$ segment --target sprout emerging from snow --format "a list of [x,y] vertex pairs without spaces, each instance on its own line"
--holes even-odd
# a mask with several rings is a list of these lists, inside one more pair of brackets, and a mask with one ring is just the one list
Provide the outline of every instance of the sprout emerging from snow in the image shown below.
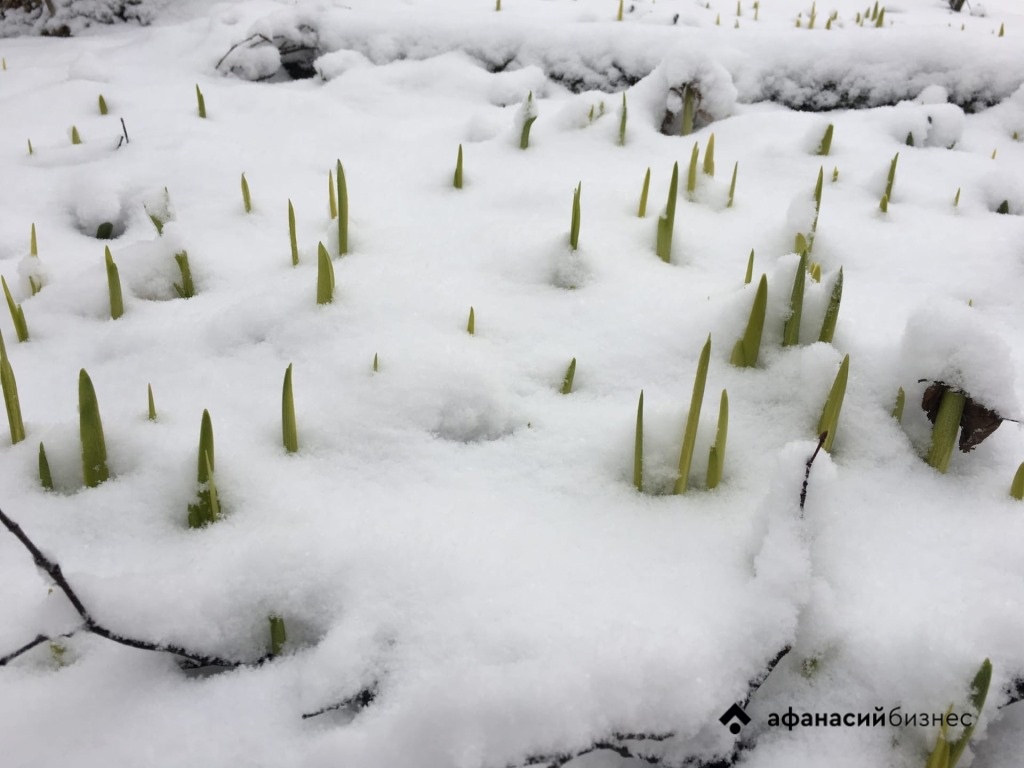
[[521,125],[519,147],[523,150],[527,149],[529,145],[530,130],[538,115],[534,101],[532,91],[530,91],[527,98],[520,109],[517,118]]
[[79,383],[80,435],[82,450],[83,479],[87,487],[95,487],[109,478],[106,447],[96,394],[91,379],[83,368],[80,372]]

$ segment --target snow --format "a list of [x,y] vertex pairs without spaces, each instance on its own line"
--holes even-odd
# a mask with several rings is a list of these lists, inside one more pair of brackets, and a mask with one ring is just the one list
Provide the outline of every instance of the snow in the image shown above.
[[[223,672],[182,672],[170,655],[130,649],[81,631],[66,640],[62,665],[45,643],[0,668],[0,737],[6,766],[419,766],[496,768],[591,745],[617,732],[676,733],[670,741],[639,745],[675,766],[696,759],[760,768],[925,764],[937,727],[769,727],[772,712],[965,711],[969,684],[983,658],[993,660],[993,689],[962,765],[1013,766],[1023,746],[1020,704],[997,709],[1024,668],[1024,507],[1006,493],[1024,451],[1020,425],[1009,421],[942,475],[923,461],[930,438],[919,379],[953,384],[1009,419],[1022,414],[1022,239],[1024,136],[1023,14],[1010,0],[989,0],[982,18],[922,0],[887,9],[885,29],[856,26],[857,3],[835,0],[808,31],[809,3],[745,4],[735,29],[735,2],[633,1],[619,24],[611,7],[558,0],[504,0],[501,14],[489,2],[143,2],[144,23],[75,25],[71,39],[0,38],[0,211],[0,269],[25,313],[32,339],[19,344],[5,309],[0,328],[18,382],[27,440],[0,446],[0,505],[61,568],[100,624],[130,636],[245,661],[268,652],[270,615],[286,620],[287,652],[269,663]],[[69,633],[82,622],[14,536],[0,534],[0,657],[42,634]],[[112,478],[95,489],[82,487],[76,381],[84,367],[98,391]],[[187,528],[202,410],[212,414],[222,519],[201,531]],[[812,254],[822,281],[806,280],[800,346],[781,346],[796,267],[794,234],[810,231],[819,167],[825,180]],[[670,264],[653,253],[673,162],[684,184],[694,141],[702,156],[713,131],[717,172],[679,196]],[[699,353],[710,332],[712,353],[687,494],[671,496]],[[833,450],[814,459],[803,509],[799,498],[825,400],[845,354],[851,369]],[[758,366],[729,365],[762,273],[770,289]],[[337,224],[328,216],[327,174],[343,161],[351,209],[349,253],[339,257]],[[664,136],[659,129],[688,82],[702,94],[694,136]],[[731,404],[723,483],[703,488],[723,388]],[[786,645],[793,647],[751,698],[740,741],[717,721]],[[300,451],[287,455],[281,440],[281,385],[292,364]],[[319,242],[335,257],[335,302],[315,304]],[[644,494],[632,488],[635,405],[644,390]],[[833,344],[816,341],[840,267],[845,285]],[[126,314],[110,321],[104,246],[119,268]],[[310,49],[315,77],[293,81],[281,67],[295,41]],[[379,695],[365,710],[301,718],[375,685]],[[174,290],[177,253],[186,250],[198,294],[183,301]],[[571,201],[581,183],[580,249],[568,248]],[[573,764],[608,768],[637,764],[603,751]],[[56,490],[38,485],[38,442],[44,442]],[[294,203],[300,264],[290,264],[287,201]],[[891,160],[900,153],[889,212],[878,210]],[[646,169],[652,171],[646,219],[635,214]],[[466,160],[464,189],[451,188],[458,145]],[[558,393],[570,358],[578,361],[572,394]],[[902,425],[890,416],[899,386],[908,392]],[[830,156],[815,155],[827,124],[836,126]],[[527,109],[535,116],[527,151],[518,146]],[[629,112],[625,146],[618,146],[623,91]],[[0,22],[4,34],[28,29],[15,13]],[[239,183],[246,173],[254,211],[244,212]],[[146,384],[152,384],[158,419],[147,421]],[[209,118],[196,116],[195,85],[203,90]],[[114,240],[94,238],[102,222],[114,224]],[[738,163],[735,202],[727,206],[733,163]],[[33,222],[40,255],[28,255]],[[753,280],[742,282],[752,248]]]

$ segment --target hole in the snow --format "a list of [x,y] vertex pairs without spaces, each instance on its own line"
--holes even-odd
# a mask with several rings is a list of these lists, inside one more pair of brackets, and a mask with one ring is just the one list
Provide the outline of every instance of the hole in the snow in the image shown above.
[[317,47],[297,46],[286,43],[279,48],[282,67],[292,80],[310,79],[316,76],[317,72],[314,66],[315,61],[322,53]]
[[77,228],[83,235],[99,240],[113,240],[119,238],[125,233],[127,226],[125,221],[121,216],[113,217],[79,219]]

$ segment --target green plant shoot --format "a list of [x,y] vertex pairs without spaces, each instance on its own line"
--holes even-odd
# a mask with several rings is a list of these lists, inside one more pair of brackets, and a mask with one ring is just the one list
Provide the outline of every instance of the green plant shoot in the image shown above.
[[462,144],[459,144],[457,156],[457,160],[453,180],[453,185],[455,189],[463,189],[463,149]]
[[639,492],[643,492],[643,391],[641,390],[638,403],[635,432],[633,474],[633,484]]
[[731,364],[740,367],[755,367],[757,364],[764,326],[767,304],[767,277],[763,274],[759,283],[753,302],[749,319],[743,337],[737,341],[732,351],[730,359]]
[[147,384],[148,420],[153,422],[157,421],[157,415],[154,396],[151,384]]
[[528,148],[529,144],[530,129],[537,118],[536,109],[533,103],[532,91],[529,91],[527,100],[524,104],[522,113],[523,117],[523,123],[520,136],[520,149],[524,150]]
[[570,232],[569,240],[571,249],[574,251],[578,250],[581,213],[581,189],[582,183],[580,182],[574,192],[572,208]]
[[576,367],[576,358],[572,358],[568,366],[565,374],[560,392],[564,395],[570,394],[572,391],[573,384]]
[[292,370],[292,364],[288,365],[284,378],[282,400],[282,420],[283,442],[286,452],[293,453],[298,452],[297,428],[293,393]]
[[1010,489],[1010,495],[1015,499],[1020,500],[1024,500],[1024,462],[1022,462],[1015,474]]
[[189,264],[187,252],[183,250],[175,254],[174,258],[178,266],[181,277],[181,283],[174,283],[173,286],[178,296],[184,299],[192,298],[195,294],[195,288]]
[[694,146],[691,153],[691,157],[687,179],[687,191],[688,195],[691,199],[695,193],[697,181],[697,170],[699,158],[699,145],[695,142]]
[[669,263],[671,258],[672,240],[676,207],[678,184],[678,163],[674,163],[665,213],[659,217],[657,228],[656,253],[664,262]]
[[195,88],[196,92],[198,111],[198,117],[205,119],[207,116],[205,101],[204,96],[197,83]]
[[348,253],[349,217],[349,204],[346,181],[343,167],[340,160],[337,160],[336,171],[338,207],[339,255],[343,256]]
[[890,201],[892,200],[892,196],[899,153],[896,153],[891,162],[889,171],[887,176],[887,180],[885,190],[885,198]]
[[881,213],[886,214],[888,210],[889,197],[885,194],[883,194],[879,205],[879,209]]
[[961,420],[966,403],[966,397],[964,393],[947,388],[942,394],[938,411],[932,431],[932,443],[927,458],[927,463],[942,473],[947,472],[959,429]]
[[817,155],[822,156],[829,156],[833,137],[834,126],[831,122],[826,128],[821,141],[816,152]]
[[735,161],[729,188],[727,207],[729,208],[733,207],[738,170],[738,161]]
[[289,198],[288,203],[288,217],[291,257],[293,266],[297,266],[299,262],[299,256],[294,208],[291,200]]
[[695,120],[697,93],[696,88],[689,84],[684,87],[683,107],[683,111],[681,127],[681,135],[685,136],[693,133]]
[[25,433],[16,381],[6,350],[0,345],[0,385],[2,389],[9,426],[12,446],[25,439]]
[[71,133],[71,143],[74,145],[78,145],[83,144],[79,133],[77,127],[72,126]]
[[269,617],[271,648],[271,655],[276,657],[281,654],[287,641],[286,630],[284,619],[278,616]]
[[7,284],[6,279],[0,276],[0,283],[2,286],[19,343],[28,341],[29,335],[24,313],[22,306],[15,302]]
[[728,424],[728,401],[727,392],[724,388],[721,395],[719,415],[715,440],[709,451],[709,460],[706,478],[706,487],[710,490],[715,488],[722,479],[726,447]]
[[214,479],[214,440],[211,419],[208,410],[204,410],[201,425],[198,454],[197,477],[199,488],[197,500],[188,507],[188,523],[190,528],[199,528],[216,521],[219,517],[219,499]]
[[98,97],[98,106],[100,115],[104,116],[108,114],[108,108],[104,97],[101,93]]
[[40,441],[38,457],[38,467],[40,482],[43,489],[48,490],[54,490],[54,486],[51,472],[43,443]]
[[815,208],[815,218],[812,225],[812,232],[816,231],[817,221],[822,199],[824,174],[822,165],[819,169],[819,173],[817,178],[814,192]]
[[82,448],[83,479],[86,486],[92,488],[109,479],[109,471],[107,465],[107,455],[104,436],[96,394],[90,378],[85,370],[81,368],[79,378],[80,437]]
[[34,223],[32,223],[30,233],[30,256],[38,257],[38,247],[37,240],[36,227]]
[[379,363],[378,354],[375,352],[372,365],[372,371],[376,374],[379,370]]
[[902,420],[905,404],[905,392],[903,387],[899,387],[898,390],[896,400],[891,415],[899,424]]
[[334,299],[334,265],[331,261],[331,257],[323,243],[318,243],[316,247],[316,304],[330,304]]
[[953,202],[953,206],[958,207],[960,199],[961,192],[961,188],[958,188],[955,195]]
[[34,151],[32,143],[30,139],[27,139],[28,153],[31,157],[34,153]]
[[624,0],[619,0],[617,15],[616,20],[621,22],[623,20],[624,4]]
[[[619,146],[625,146],[626,140],[626,133],[628,112],[625,92],[622,93],[622,104],[619,127]],[[621,0],[620,1],[620,11],[621,9]]]
[[842,296],[843,284],[843,269],[840,268],[836,281],[833,287],[828,305],[824,316],[820,334],[819,335],[819,341],[827,343],[832,343],[837,321]]
[[252,212],[252,204],[249,186],[244,171],[241,175],[241,191],[244,209],[247,214]]
[[331,220],[337,219],[338,215],[337,203],[334,179],[333,170],[329,170],[329,212]]
[[[948,737],[946,719],[942,721],[940,733],[935,747],[930,755],[926,768],[955,768],[965,749],[974,731],[981,714],[991,682],[992,666],[989,659],[985,659],[972,681],[970,701],[974,712],[973,722],[969,726],[965,726],[960,738],[950,744]],[[949,711],[953,710],[951,705]]]
[[333,264],[326,248],[322,243],[318,243],[318,250],[317,304],[321,305],[331,303],[333,300],[335,287],[335,278]]
[[651,169],[648,167],[645,175],[640,198],[637,217],[641,218],[645,218],[647,205],[651,174]]
[[745,285],[750,283],[752,279],[755,252],[752,248],[748,258],[748,259],[744,282]]
[[714,159],[715,141],[715,136],[713,132],[709,138],[705,151],[702,168],[704,174],[710,177],[714,177],[715,173],[715,163]]
[[796,271],[790,302],[790,316],[785,322],[783,332],[783,346],[799,345],[800,327],[802,316],[803,301],[808,257],[806,251],[801,254]]
[[674,494],[684,494],[687,488],[690,468],[694,453],[697,431],[705,388],[711,349],[711,339],[709,335],[699,357],[691,400],[690,409],[687,416],[679,462],[678,473],[675,483]]
[[471,335],[475,335],[475,309],[471,306],[470,308],[467,325],[467,333]]
[[121,317],[124,313],[123,299],[118,269],[113,260],[109,247],[105,247],[105,258],[108,286],[111,318],[115,320]]
[[827,432],[823,447],[827,452],[831,452],[846,389],[849,371],[849,355],[847,354],[842,361],[820,417],[817,430],[818,434]]

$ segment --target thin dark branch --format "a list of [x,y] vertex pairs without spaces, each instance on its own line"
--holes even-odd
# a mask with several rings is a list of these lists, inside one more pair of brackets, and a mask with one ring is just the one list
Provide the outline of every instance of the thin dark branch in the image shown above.
[[261,40],[266,43],[273,44],[271,39],[260,33],[256,33],[245,39],[233,45],[215,65],[215,69],[219,69],[221,65],[236,49],[245,44]]
[[4,666],[11,661],[41,644],[45,642],[52,642],[58,639],[72,637],[78,630],[73,630],[56,636],[49,636],[41,634],[27,644],[16,650],[0,658],[0,666]]
[[52,638],[41,634],[34,639],[20,648],[0,658],[0,666],[3,666],[14,659],[43,643],[48,641]]
[[[60,565],[46,556],[24,532],[20,526],[0,510],[0,522],[19,540],[32,556],[37,567],[43,570],[63,592],[83,621],[83,629],[91,633],[123,645],[137,649],[170,653],[187,660],[195,665],[230,668],[246,666],[259,666],[271,658],[270,653],[251,662],[232,660],[193,652],[173,644],[160,644],[128,637],[114,632],[96,622],[63,574]],[[35,644],[45,641],[37,638]],[[19,650],[15,654],[25,651]]]
[[756,678],[749,682],[747,695],[741,704],[741,708],[746,708],[754,694],[768,678],[777,666],[790,651],[792,647],[787,645],[780,650],[769,662],[764,671]]
[[587,747],[577,751],[533,756],[527,759],[521,766],[545,765],[549,768],[559,768],[578,758],[596,751],[610,751],[626,759],[633,759],[642,761],[652,765],[662,765],[662,758],[635,752],[623,744],[612,741],[598,741]]
[[357,711],[365,708],[376,699],[378,692],[376,682],[374,684],[341,701],[331,704],[311,713],[306,713],[302,715],[302,719],[307,719],[319,716],[332,711],[346,709]]
[[630,733],[614,732],[613,739],[617,741],[630,741],[634,740],[653,741],[659,742],[668,740],[676,736],[675,732],[645,733]]
[[801,511],[804,509],[806,498],[808,483],[811,470],[813,463],[827,438],[828,432],[826,431],[819,436],[819,440],[817,446],[812,454],[809,458],[806,463],[805,475],[801,489],[799,507]]

